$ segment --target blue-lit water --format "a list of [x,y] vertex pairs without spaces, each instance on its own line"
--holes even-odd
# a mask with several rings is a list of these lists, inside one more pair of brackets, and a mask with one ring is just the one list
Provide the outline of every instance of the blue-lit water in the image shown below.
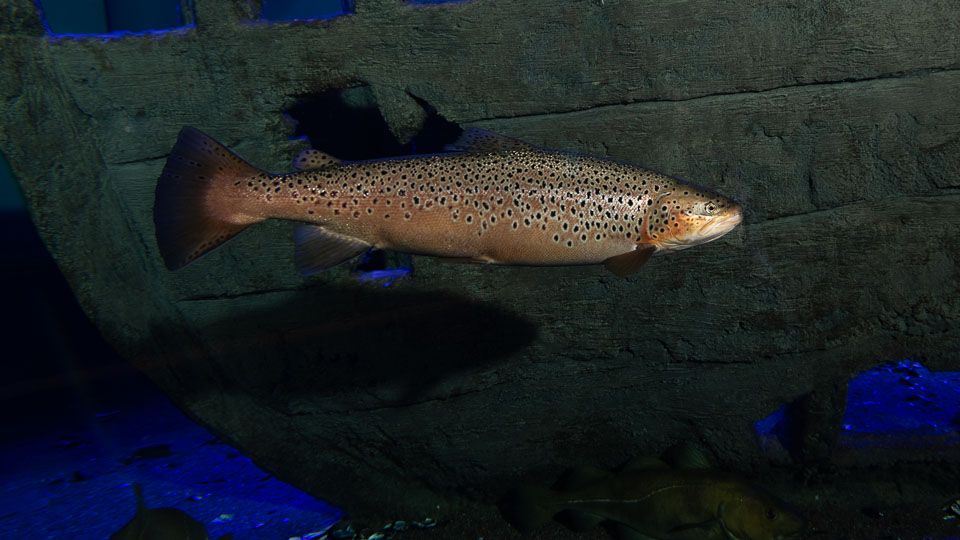
[[136,507],[132,483],[140,483],[149,507],[178,507],[203,523],[213,538],[232,531],[238,539],[263,540],[299,537],[328,528],[339,519],[340,511],[274,478],[238,452],[183,415],[148,379],[110,349],[81,310],[34,229],[0,159],[0,250],[5,254],[0,270],[0,292],[6,312],[19,315],[4,322],[5,340],[0,372],[0,405],[5,417],[0,435],[0,517],[0,538],[105,539],[133,517]]
[[896,363],[885,365],[860,374],[849,382],[847,406],[843,421],[843,429],[839,443],[849,445],[858,445],[876,443],[895,444],[906,439],[939,436],[953,439],[960,437],[960,372],[931,372],[919,363],[908,360]]
[[[931,443],[944,443],[960,440],[960,372],[932,372],[917,362],[905,360],[900,362],[883,365],[861,373],[849,381],[846,408],[837,443],[842,447],[868,447],[872,445],[903,445],[916,446]],[[795,444],[789,439],[794,432],[790,424],[793,420],[789,413],[790,403],[754,424],[760,443],[766,450],[778,445],[789,450]]]

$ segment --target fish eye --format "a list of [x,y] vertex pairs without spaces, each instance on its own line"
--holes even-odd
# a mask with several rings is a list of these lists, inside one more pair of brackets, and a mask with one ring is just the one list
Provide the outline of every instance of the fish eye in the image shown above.
[[713,202],[702,202],[696,204],[694,208],[695,213],[702,216],[716,216],[719,212],[719,208],[717,204]]
[[771,508],[768,508],[765,514],[768,520],[773,520],[777,518],[778,514],[775,509]]

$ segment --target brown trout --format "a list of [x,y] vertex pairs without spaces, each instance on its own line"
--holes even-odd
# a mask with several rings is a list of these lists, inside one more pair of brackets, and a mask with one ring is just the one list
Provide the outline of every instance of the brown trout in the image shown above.
[[296,172],[273,174],[254,168],[217,141],[193,127],[183,127],[159,179],[155,194],[154,216],[158,246],[168,269],[178,269],[204,255],[252,224],[274,217],[312,224],[297,229],[295,258],[299,269],[307,275],[336,265],[373,248],[485,263],[520,265],[572,265],[601,264],[621,276],[638,270],[651,257],[713,241],[741,223],[741,205],[711,190],[633,165],[603,158],[546,149],[480,129],[467,129],[447,153],[350,162],[343,162],[315,150],[304,151],[295,161]]
[[675,469],[660,460],[649,458],[636,460],[616,474],[589,467],[576,470],[569,475],[562,490],[556,491],[532,487],[519,489],[507,512],[517,527],[524,533],[531,532],[554,516],[576,530],[585,531],[608,520],[624,540],[775,540],[800,538],[806,529],[806,522],[775,497],[750,484],[736,474],[710,469],[700,451],[688,452],[686,458],[693,461],[680,462]]

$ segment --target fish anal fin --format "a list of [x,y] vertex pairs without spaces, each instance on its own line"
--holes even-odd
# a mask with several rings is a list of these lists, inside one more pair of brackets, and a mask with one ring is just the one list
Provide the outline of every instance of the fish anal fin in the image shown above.
[[568,509],[558,513],[557,520],[576,532],[587,532],[594,528],[607,519],[606,517],[588,512],[579,510]]
[[295,158],[293,163],[293,167],[299,170],[319,169],[330,165],[340,163],[341,160],[323,152],[313,149],[307,149],[300,152]]
[[370,243],[357,238],[325,230],[321,227],[313,226],[299,226],[295,232],[295,260],[298,270],[304,275],[311,275],[328,268],[335,266],[360,254],[372,247]]
[[629,275],[639,270],[650,258],[656,251],[656,247],[648,245],[640,245],[635,249],[626,253],[609,258],[604,261],[604,265],[608,270],[621,277]]
[[455,142],[445,146],[445,150],[452,151],[459,151],[471,153],[490,153],[508,150],[539,150],[539,147],[515,138],[507,137],[491,131],[479,128],[466,128]]
[[658,458],[646,456],[639,456],[629,461],[618,471],[622,473],[654,469],[665,469],[670,468],[668,464]]
[[607,480],[614,476],[611,472],[596,467],[588,466],[584,466],[571,469],[560,480],[555,487],[555,489],[569,491],[578,490],[596,483]]

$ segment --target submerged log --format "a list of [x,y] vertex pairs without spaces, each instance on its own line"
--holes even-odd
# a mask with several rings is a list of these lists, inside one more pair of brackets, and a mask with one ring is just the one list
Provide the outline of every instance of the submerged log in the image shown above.
[[[698,440],[724,466],[748,471],[769,463],[752,434],[753,422],[803,396],[811,409],[800,459],[829,461],[842,407],[842,382],[865,368],[910,356],[935,369],[954,369],[960,342],[960,105],[955,90],[960,84],[960,6],[925,2],[779,3],[539,2],[535,4],[477,1],[425,7],[358,0],[358,14],[333,20],[267,24],[241,22],[257,11],[251,1],[196,0],[196,26],[155,35],[83,40],[44,35],[33,1],[3,0],[0,9],[12,17],[0,23],[0,145],[30,205],[36,224],[81,304],[111,343],[190,415],[281,478],[355,514],[430,513],[461,499],[492,501],[517,482],[547,482],[569,464],[611,465],[683,440]],[[266,169],[283,170],[302,146],[282,113],[305,95],[368,85],[392,133],[405,139],[425,122],[420,105],[457,124],[485,126],[532,142],[632,161],[726,191],[747,203],[747,223],[714,244],[656,260],[637,275],[621,280],[598,268],[488,268],[441,264],[417,257],[413,276],[388,288],[358,284],[344,267],[307,279],[294,271],[290,223],[261,224],[194,265],[172,274],[163,267],[154,242],[152,208],[155,180],[182,124],[198,125]],[[905,461],[925,459],[923,452],[896,456]]]

